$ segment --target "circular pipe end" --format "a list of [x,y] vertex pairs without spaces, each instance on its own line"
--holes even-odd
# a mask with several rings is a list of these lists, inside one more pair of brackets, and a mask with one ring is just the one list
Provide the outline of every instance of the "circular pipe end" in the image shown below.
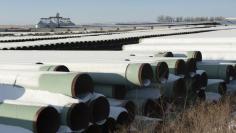
[[63,72],[70,72],[70,70],[68,69],[69,68],[63,65],[59,65],[55,67],[54,70],[54,71]]
[[180,59],[179,58],[176,62],[175,67],[175,74],[178,75],[185,75],[185,67],[186,65],[184,60]]
[[227,91],[227,87],[226,82],[220,82],[218,88],[218,93],[221,95],[225,95]]
[[171,52],[164,52],[163,57],[174,57],[174,54]]
[[188,74],[191,73],[196,73],[197,68],[197,64],[196,59],[192,58],[188,58],[190,59],[187,59],[186,64],[186,69]]
[[34,125],[34,132],[41,133],[54,133],[58,131],[60,124],[60,116],[58,112],[55,108],[51,107],[44,107],[42,108],[37,112]]
[[200,75],[202,87],[207,87],[208,81],[208,76],[206,72],[204,72]]
[[227,65],[226,72],[226,83],[229,83],[234,77],[234,69],[232,65]]
[[197,60],[195,61],[202,61],[202,53],[199,51],[193,51],[192,55],[193,53],[192,57],[195,59]]
[[124,108],[128,111],[129,117],[130,122],[133,122],[135,118],[136,110],[137,108],[134,102],[130,101],[128,101],[124,104]]
[[108,118],[110,110],[110,106],[108,101],[105,97],[101,96],[91,101],[89,101],[89,107],[91,112],[90,119],[93,123],[96,123],[104,120]]
[[110,117],[109,118],[108,117],[106,121],[102,126],[103,132],[108,133],[110,133],[111,131],[111,133],[115,131],[116,129],[116,124],[117,126],[116,120]]
[[78,74],[74,79],[72,85],[72,93],[73,97],[79,97],[85,95],[87,95],[89,93],[93,93],[94,91],[94,86],[92,78],[87,74]]
[[156,77],[159,82],[164,81],[162,80],[167,80],[169,76],[169,68],[166,62],[158,62],[156,70]]
[[121,125],[122,126],[126,126],[130,125],[131,122],[130,121],[128,112],[121,112],[118,117],[117,120],[117,124]]
[[67,119],[68,122],[67,122],[70,128],[74,131],[80,130],[82,129],[86,129],[88,127],[89,123],[90,119],[89,121],[89,116],[90,114],[88,106],[84,103],[79,103],[75,104],[72,104],[72,106],[70,108]]
[[151,99],[147,99],[143,106],[143,115],[149,117],[156,116],[156,110],[155,112],[156,102],[155,101]]
[[182,98],[186,96],[187,94],[187,89],[185,85],[185,80],[181,78],[177,80],[174,82],[173,88],[174,98],[178,98],[177,99],[181,97]]
[[142,64],[139,70],[139,80],[142,86],[148,86],[151,82],[153,79],[153,73],[151,65],[147,63],[143,63],[145,64]]

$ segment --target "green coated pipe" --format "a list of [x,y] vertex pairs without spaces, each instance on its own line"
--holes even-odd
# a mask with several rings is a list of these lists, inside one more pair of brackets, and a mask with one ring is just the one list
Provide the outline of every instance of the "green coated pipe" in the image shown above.
[[23,87],[32,89],[41,90],[57,93],[60,93],[68,96],[75,97],[79,97],[83,95],[88,93],[93,92],[93,82],[90,76],[89,75],[84,73],[60,72],[54,73],[56,72],[34,72],[14,71],[8,71],[0,70],[0,83]]
[[229,83],[233,78],[234,74],[234,70],[232,65],[221,64],[208,62],[201,62],[197,63],[197,65],[198,69],[203,70],[205,70],[207,74],[210,79],[221,79],[225,80],[226,83]]
[[224,81],[220,79],[208,79],[208,84],[205,90],[206,92],[210,92],[219,93],[221,95],[225,95],[227,91],[227,87],[225,81]]
[[4,70],[11,71],[9,70],[20,71],[52,71],[65,72],[69,72],[69,70],[66,66],[62,65],[49,65],[39,64],[29,65],[31,64],[26,65],[20,64],[22,65],[13,64],[15,65],[11,64],[1,64],[0,66],[0,70]]
[[52,107],[46,107],[22,105],[11,104],[1,103],[0,106],[0,123],[3,124],[9,125],[22,127],[30,130],[35,133],[55,133],[59,128],[60,122],[60,118],[59,114],[56,109],[55,109]]

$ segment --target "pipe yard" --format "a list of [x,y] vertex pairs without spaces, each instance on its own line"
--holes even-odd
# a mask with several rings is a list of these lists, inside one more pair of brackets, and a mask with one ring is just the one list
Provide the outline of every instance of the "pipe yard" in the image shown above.
[[223,26],[221,25],[204,27],[194,26],[178,26],[170,28],[126,31],[118,32],[75,34],[56,35],[56,34],[43,35],[5,36],[0,38],[0,98],[1,102],[0,107],[0,132],[41,133],[108,133],[121,132],[120,129],[125,129],[131,133],[137,133],[144,132],[134,125],[138,121],[144,125],[149,125],[154,124],[154,128],[153,133],[163,132],[158,127],[167,121],[173,121],[179,117],[176,117],[187,109],[193,108],[201,103],[215,104],[224,100],[225,97],[230,97],[236,94],[236,26]]

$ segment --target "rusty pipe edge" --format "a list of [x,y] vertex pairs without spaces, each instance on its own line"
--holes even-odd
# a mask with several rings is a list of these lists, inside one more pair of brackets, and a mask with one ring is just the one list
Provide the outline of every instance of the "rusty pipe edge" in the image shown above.
[[67,122],[69,127],[74,131],[78,131],[84,129],[86,129],[88,127],[89,123],[89,119],[90,111],[88,107],[85,103],[79,102],[81,103],[76,103],[71,105],[67,114]]
[[36,133],[54,133],[58,131],[60,124],[60,116],[58,112],[55,108],[48,106],[50,107],[42,107],[37,113],[35,117],[35,122],[33,123],[34,131]]
[[89,108],[91,113],[90,118],[90,122],[98,124],[102,123],[103,124],[108,117],[110,112],[110,105],[107,99],[107,98],[102,95],[98,94],[94,93],[96,94],[93,94],[93,96],[90,100],[86,102]]
[[175,68],[175,75],[185,75],[185,71],[187,71],[185,69],[186,65],[185,61],[181,59],[179,59],[176,61]]
[[166,62],[158,62],[156,70],[156,78],[158,81],[158,82],[162,83],[162,82],[167,80],[169,76],[169,68]]
[[132,63],[134,64],[129,64],[126,69],[126,78],[128,81],[129,82],[135,85],[140,86],[146,86],[150,85],[151,81],[153,81],[153,73],[151,65],[147,63]]
[[144,86],[148,86],[148,82],[151,82],[153,79],[153,73],[152,68],[150,64],[144,63],[146,64],[142,64],[139,70],[138,76],[139,74],[139,80],[143,87]]
[[94,91],[94,85],[93,80],[89,75],[85,73],[80,73],[82,74],[79,74],[73,79],[72,84],[72,93],[73,97],[79,97],[79,98],[83,96],[88,94],[89,93],[93,93]]

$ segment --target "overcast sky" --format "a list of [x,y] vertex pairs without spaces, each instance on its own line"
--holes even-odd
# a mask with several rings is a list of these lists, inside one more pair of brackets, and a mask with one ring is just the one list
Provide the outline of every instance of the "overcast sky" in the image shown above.
[[70,17],[72,21],[78,24],[91,23],[100,23],[123,22],[139,22],[156,21],[157,16],[161,15],[180,16],[215,16],[236,17],[236,0],[0,0],[0,24],[36,24],[41,17],[46,17],[54,15],[58,12],[65,17]]

